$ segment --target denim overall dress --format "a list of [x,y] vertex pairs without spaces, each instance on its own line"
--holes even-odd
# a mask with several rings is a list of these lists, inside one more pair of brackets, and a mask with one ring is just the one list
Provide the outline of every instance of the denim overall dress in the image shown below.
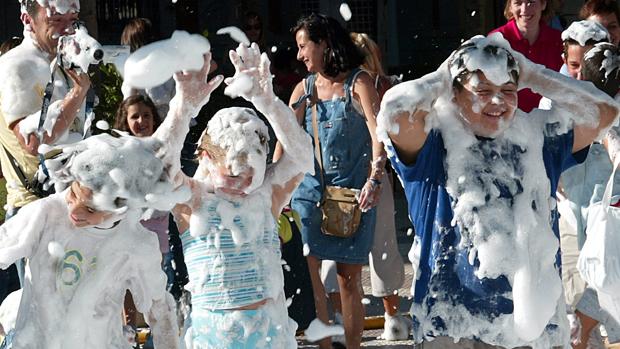
[[[344,83],[345,96],[328,100],[317,101],[318,136],[320,140],[322,152],[324,184],[349,188],[361,189],[367,180],[372,157],[372,140],[363,113],[354,109],[351,90],[354,82],[361,69],[354,69]],[[321,231],[322,212],[319,206],[324,190],[321,180],[319,164],[315,158],[315,176],[306,175],[292,197],[292,208],[300,214],[302,226],[301,230],[303,241],[309,249],[309,254],[320,259],[327,259],[349,264],[367,264],[369,252],[372,246],[376,215],[375,208],[362,214],[361,222],[357,231],[352,237],[344,238],[325,235]],[[311,103],[307,101],[303,126],[314,141]],[[309,99],[312,95],[316,78],[315,73],[305,79],[305,94],[298,102]]]

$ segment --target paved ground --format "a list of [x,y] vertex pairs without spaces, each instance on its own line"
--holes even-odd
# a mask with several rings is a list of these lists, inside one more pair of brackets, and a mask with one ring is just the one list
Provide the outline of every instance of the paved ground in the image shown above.
[[[407,217],[406,210],[406,201],[401,191],[397,190],[395,197],[397,237],[398,241],[399,249],[405,263],[405,280],[403,286],[399,291],[401,298],[400,310],[404,313],[407,313],[411,304],[411,295],[410,288],[412,281],[412,268],[407,256],[410,247],[414,236],[407,236],[407,231],[411,226]],[[365,330],[362,346],[366,348],[377,348],[410,349],[414,346],[412,340],[392,342],[376,339],[384,331],[381,329]],[[364,289],[365,297],[370,300],[370,304],[366,305],[366,317],[379,316],[383,317],[384,311],[381,299],[371,296],[369,267],[365,266],[362,271],[362,284]],[[318,346],[304,342],[300,336],[299,338],[300,349],[311,349],[318,348]]]

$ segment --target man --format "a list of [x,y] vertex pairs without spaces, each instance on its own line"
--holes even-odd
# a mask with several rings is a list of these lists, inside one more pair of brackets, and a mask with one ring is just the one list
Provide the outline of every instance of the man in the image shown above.
[[[46,131],[40,139],[37,133],[44,92],[46,85],[50,79],[50,66],[57,53],[58,40],[60,36],[72,33],[72,25],[78,18],[79,0],[57,2],[48,0],[42,7],[37,0],[20,0],[22,8],[21,19],[24,25],[24,40],[19,46],[0,57],[0,131],[0,163],[7,181],[7,219],[14,215],[18,209],[37,199],[37,195],[29,188],[39,163],[37,155],[40,144],[51,144],[66,134],[74,122],[90,87],[90,80],[87,74],[79,74],[72,70],[67,70],[62,74],[55,72],[55,82],[50,106],[44,127]],[[22,280],[23,267],[17,267]]]
[[[409,204],[409,211],[417,236],[410,255],[416,275],[413,279],[414,297],[412,307],[416,348],[506,348],[520,347],[549,348],[563,346],[569,339],[556,256],[558,249],[557,214],[554,195],[561,172],[583,159],[590,143],[617,118],[618,106],[612,99],[590,85],[573,80],[531,62],[514,50],[496,33],[488,38],[476,37],[462,45],[437,71],[417,80],[398,85],[385,94],[378,120],[378,134],[387,147],[393,164],[403,183]],[[546,111],[535,110],[528,114],[517,109],[517,89],[527,87],[553,100],[556,110]]]

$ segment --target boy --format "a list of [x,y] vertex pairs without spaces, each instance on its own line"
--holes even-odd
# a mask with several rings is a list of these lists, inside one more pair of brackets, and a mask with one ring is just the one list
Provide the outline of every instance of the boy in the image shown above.
[[[409,213],[418,235],[410,253],[416,276],[413,283],[414,298],[412,308],[416,348],[487,348],[529,346],[536,348],[548,348],[565,345],[568,341],[560,278],[555,266],[557,249],[557,218],[554,195],[560,172],[583,158],[583,152],[601,131],[610,126],[618,114],[617,104],[590,85],[580,83],[532,63],[511,48],[503,38],[497,34],[487,37],[475,37],[461,46],[437,71],[417,80],[400,84],[386,93],[379,116],[379,135],[385,143],[405,189],[409,204]],[[517,90],[526,87],[553,100],[558,110],[571,116],[561,128],[568,129],[568,133],[547,133],[547,121],[561,119],[552,111],[533,110],[529,115],[517,109]]]
[[128,288],[134,296],[138,310],[146,314],[154,334],[156,348],[178,348],[178,336],[171,296],[165,290],[165,278],[160,266],[161,257],[156,236],[141,226],[139,219],[143,207],[165,206],[161,196],[170,196],[171,190],[161,161],[154,153],[161,145],[154,141],[143,142],[132,137],[114,138],[108,135],[99,135],[63,149],[63,161],[47,161],[58,189],[64,184],[69,185],[66,189],[24,206],[19,213],[0,227],[0,267],[5,268],[19,258],[27,257],[26,276],[12,344],[6,346],[17,349],[132,348],[123,335],[121,312],[125,293]]
[[185,204],[176,206],[173,211],[180,231],[190,279],[188,287],[192,295],[191,325],[185,336],[187,348],[296,348],[295,323],[288,318],[283,291],[283,280],[279,239],[275,222],[304,173],[313,171],[313,157],[310,138],[297,123],[292,111],[274,95],[267,56],[260,53],[256,44],[249,47],[241,45],[229,54],[236,71],[235,76],[228,79],[226,93],[246,98],[266,117],[283,147],[285,154],[276,164],[266,166],[268,133],[266,126],[251,109],[243,108],[228,108],[218,111],[209,123],[201,139],[198,151],[199,167],[194,178],[184,177],[176,165],[183,140],[188,129],[189,117],[195,115],[222,80],[220,76],[207,83],[206,76],[209,69],[210,53],[205,60],[206,64],[200,73],[176,74],[177,93],[172,101],[168,116],[153,137],[167,141],[170,146],[171,173],[189,184],[193,197]]

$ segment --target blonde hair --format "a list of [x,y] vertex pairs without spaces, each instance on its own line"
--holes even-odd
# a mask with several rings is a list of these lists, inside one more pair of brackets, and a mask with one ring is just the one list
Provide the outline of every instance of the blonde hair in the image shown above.
[[[554,16],[556,9],[557,11],[558,4],[557,0],[536,0],[539,1],[545,1],[546,6],[543,10],[541,15],[541,19],[546,21],[550,19]],[[510,10],[510,5],[511,7],[512,0],[506,0],[505,4],[504,13],[505,18],[509,21],[513,19],[513,16]]]
[[372,40],[366,33],[359,33],[351,32],[351,38],[355,45],[363,52],[364,56],[364,61],[362,65],[362,68],[371,74],[374,79],[378,76],[385,76],[385,72],[381,63],[381,51],[377,43]]

